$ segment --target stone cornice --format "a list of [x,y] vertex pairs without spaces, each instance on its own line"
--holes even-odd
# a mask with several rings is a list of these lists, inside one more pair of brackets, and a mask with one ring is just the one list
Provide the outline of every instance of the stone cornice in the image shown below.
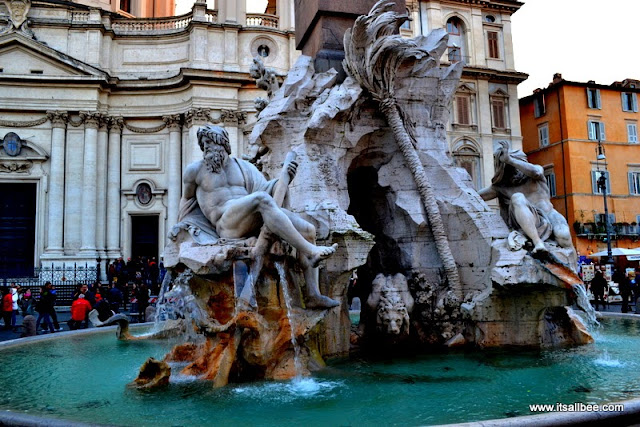
[[472,6],[476,6],[485,9],[492,9],[496,10],[507,11],[511,13],[514,13],[520,9],[525,3],[519,1],[513,0],[446,0],[442,0],[443,3],[466,4]]
[[487,69],[476,67],[471,67],[465,66],[462,75],[464,77],[488,80],[494,82],[498,82],[518,84],[522,82],[528,78],[528,74],[515,71],[502,71],[491,69]]

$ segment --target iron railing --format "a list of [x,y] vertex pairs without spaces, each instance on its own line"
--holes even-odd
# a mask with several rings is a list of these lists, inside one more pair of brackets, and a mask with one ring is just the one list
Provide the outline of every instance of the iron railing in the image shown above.
[[96,282],[98,271],[96,267],[90,267],[86,264],[82,267],[74,263],[73,265],[52,266],[45,266],[38,268],[34,268],[34,272],[32,276],[14,277],[9,277],[0,279],[2,286],[9,286],[12,282],[24,287],[30,288],[33,295],[39,296],[40,291],[39,287],[50,281],[54,286],[56,290],[56,305],[62,306],[71,304],[73,295],[79,285],[90,285]]

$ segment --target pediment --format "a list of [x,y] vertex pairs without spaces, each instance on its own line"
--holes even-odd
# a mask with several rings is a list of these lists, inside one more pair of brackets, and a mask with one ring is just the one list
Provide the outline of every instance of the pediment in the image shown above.
[[49,47],[42,43],[27,38],[17,33],[11,33],[0,37],[0,62],[2,69],[1,77],[73,77],[108,78],[108,74],[97,68],[77,60],[70,56]]
[[508,98],[509,96],[509,94],[503,90],[502,89],[498,89],[496,90],[489,95],[492,97],[497,97]]
[[475,89],[472,85],[467,83],[460,84],[457,91],[458,93],[462,93],[475,94]]

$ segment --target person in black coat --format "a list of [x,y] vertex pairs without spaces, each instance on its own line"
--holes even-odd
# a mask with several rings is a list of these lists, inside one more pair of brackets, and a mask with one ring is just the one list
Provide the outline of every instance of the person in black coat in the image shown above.
[[591,290],[594,296],[594,306],[595,310],[599,310],[599,306],[598,302],[600,301],[604,309],[605,305],[604,296],[604,291],[607,285],[607,282],[601,270],[600,269],[596,269],[594,277],[591,282]]
[[612,278],[615,283],[618,283],[620,294],[622,298],[622,305],[621,312],[624,313],[628,312],[629,299],[631,294],[631,289],[630,285],[629,280],[621,269],[617,269],[614,274]]
[[110,309],[116,313],[120,313],[119,308],[122,303],[123,299],[123,295],[121,291],[117,288],[116,283],[113,283],[108,293],[107,298],[109,302]]

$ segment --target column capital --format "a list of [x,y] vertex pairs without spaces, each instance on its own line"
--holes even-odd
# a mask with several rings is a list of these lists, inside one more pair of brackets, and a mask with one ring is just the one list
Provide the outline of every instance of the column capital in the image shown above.
[[195,124],[204,124],[211,121],[209,114],[210,109],[202,108],[194,108],[185,113],[185,122],[187,127],[191,127]]
[[162,119],[166,124],[169,129],[169,131],[179,131],[182,123],[182,116],[179,114],[173,114],[175,115],[171,115],[163,116]]
[[84,123],[86,128],[90,128],[97,129],[99,126],[102,115],[97,112],[80,112],[79,115],[81,119]]
[[124,125],[124,120],[122,116],[111,116],[107,118],[107,125],[109,129],[110,133],[121,133],[123,129]]
[[52,124],[53,128],[61,128],[65,129],[69,119],[67,112],[61,111],[47,111],[46,113],[49,120]]
[[247,112],[227,110],[221,110],[220,116],[220,120],[226,124],[233,125],[237,125],[245,123],[247,119]]

